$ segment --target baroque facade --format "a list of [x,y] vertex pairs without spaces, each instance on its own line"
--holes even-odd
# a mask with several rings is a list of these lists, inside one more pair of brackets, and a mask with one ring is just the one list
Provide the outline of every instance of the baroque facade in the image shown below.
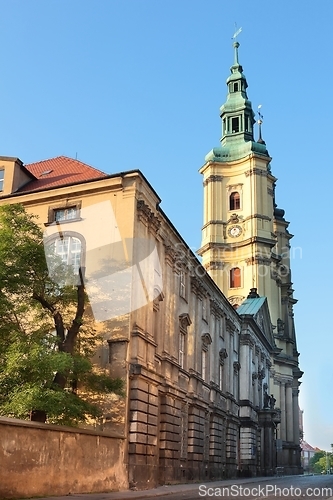
[[[263,140],[253,141],[253,111],[246,95],[246,80],[239,64],[236,43],[234,64],[228,83],[228,101],[221,111],[224,128],[221,147],[211,153],[203,167],[205,198],[205,220],[201,252],[203,263],[199,261],[160,207],[160,199],[140,170],[108,175],[76,160],[60,157],[25,166],[18,158],[0,157],[0,203],[22,203],[28,211],[37,214],[45,232],[45,246],[62,256],[64,262],[85,270],[85,283],[96,325],[104,340],[96,359],[97,363],[126,382],[126,397],[105,402],[104,418],[95,425],[106,432],[116,430],[127,438],[127,449],[124,459],[131,487],[144,488],[166,483],[248,475],[271,475],[279,465],[288,473],[298,473],[300,469],[298,428],[295,424],[293,412],[297,401],[299,372],[292,314],[293,299],[290,274],[280,275],[282,266],[289,267],[288,256],[281,256],[281,247],[289,244],[290,236],[282,211],[274,207],[275,180],[270,171],[270,159]],[[260,264],[270,269],[267,276],[260,276]]]
[[272,358],[271,379],[271,389],[277,406],[281,411],[281,423],[277,428],[278,464],[288,470],[298,471],[300,462],[298,405],[299,381],[302,374],[299,368],[294,319],[293,306],[297,301],[293,296],[293,285],[291,277],[291,235],[288,229],[289,223],[284,217],[284,210],[277,207],[275,199],[276,177],[272,174],[271,161],[261,130],[262,118],[259,114],[259,140],[254,140],[254,113],[247,95],[247,81],[238,57],[239,42],[234,42],[234,61],[227,83],[227,99],[220,109],[222,128],[221,146],[213,149],[207,156],[201,169],[204,179],[204,224],[202,234],[202,245],[199,252],[202,257],[204,266],[226,296],[236,308],[242,304],[249,289],[255,286],[259,295],[267,297],[277,351]]

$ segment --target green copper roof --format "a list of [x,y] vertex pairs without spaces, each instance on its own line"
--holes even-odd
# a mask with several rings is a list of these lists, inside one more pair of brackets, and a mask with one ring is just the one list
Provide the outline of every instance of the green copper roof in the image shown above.
[[251,102],[248,98],[246,90],[248,86],[242,67],[239,62],[238,53],[239,43],[234,41],[234,63],[230,69],[231,73],[226,82],[228,89],[227,99],[220,109],[220,114],[222,121],[222,131],[221,146],[215,148],[206,155],[205,160],[210,161],[227,162],[242,158],[252,152],[267,156],[268,154],[265,144],[260,135],[258,141],[254,141],[253,127],[255,123],[254,115]]
[[237,313],[240,315],[253,315],[257,314],[257,313],[267,299],[265,298],[267,297],[259,297],[257,298],[247,298],[237,309]]

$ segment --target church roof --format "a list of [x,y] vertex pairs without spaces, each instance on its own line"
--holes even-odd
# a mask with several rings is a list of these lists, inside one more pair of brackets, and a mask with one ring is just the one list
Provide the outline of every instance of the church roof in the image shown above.
[[107,177],[107,174],[88,165],[80,161],[63,156],[54,158],[26,165],[25,166],[26,170],[33,175],[33,179],[18,190],[18,192],[27,192],[43,190],[45,189],[79,183],[91,180]]
[[240,315],[256,315],[266,300],[266,297],[259,297],[257,298],[247,298],[237,309],[237,313]]

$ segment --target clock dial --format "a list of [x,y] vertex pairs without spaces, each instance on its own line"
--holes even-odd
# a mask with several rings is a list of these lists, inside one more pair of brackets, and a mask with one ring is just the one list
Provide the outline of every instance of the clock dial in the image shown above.
[[234,237],[238,237],[242,233],[242,229],[241,226],[237,225],[234,225],[228,229],[228,232],[229,236]]

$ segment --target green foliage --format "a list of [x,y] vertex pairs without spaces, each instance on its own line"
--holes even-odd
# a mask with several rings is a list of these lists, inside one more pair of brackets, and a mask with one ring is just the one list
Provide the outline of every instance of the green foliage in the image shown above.
[[[44,412],[49,422],[65,425],[73,425],[100,417],[101,411],[93,396],[112,392],[122,395],[123,383],[120,379],[113,380],[103,371],[97,371],[90,360],[100,340],[93,330],[92,320],[84,315],[84,304],[87,299],[84,293],[78,294],[79,287],[60,284],[71,282],[67,278],[68,268],[56,257],[54,261],[55,270],[63,279],[56,282],[50,278],[46,263],[42,232],[37,224],[34,216],[28,214],[21,205],[6,205],[0,207],[0,310],[0,415],[26,419],[34,411]],[[68,343],[69,334],[73,335]]]
[[333,469],[333,453],[326,453],[325,451],[321,450],[314,454],[309,463],[310,470],[311,470],[315,473],[321,473],[326,472],[327,469]]

